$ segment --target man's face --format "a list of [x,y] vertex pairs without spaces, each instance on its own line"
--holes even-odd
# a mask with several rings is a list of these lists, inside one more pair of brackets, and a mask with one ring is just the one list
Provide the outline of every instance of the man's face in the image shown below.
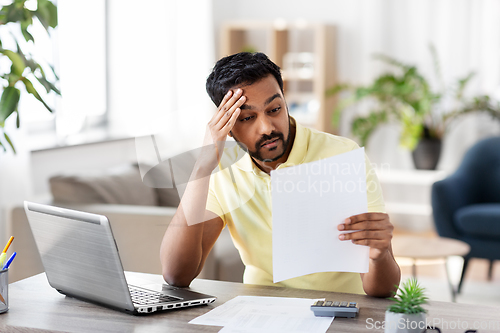
[[243,94],[246,98],[245,104],[241,105],[241,112],[231,132],[235,140],[247,147],[250,155],[255,159],[259,161],[272,162],[276,161],[283,157],[285,160],[290,137],[290,126],[288,113],[284,97],[276,80],[272,75],[268,76],[250,85],[237,87],[243,89]]

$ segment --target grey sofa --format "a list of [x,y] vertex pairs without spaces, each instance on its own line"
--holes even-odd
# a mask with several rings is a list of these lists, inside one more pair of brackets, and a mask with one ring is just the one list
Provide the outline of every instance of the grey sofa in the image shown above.
[[[36,201],[88,212],[106,215],[110,221],[125,270],[157,274],[161,274],[161,267],[159,259],[159,249],[163,235],[175,212],[180,199],[176,189],[148,187],[142,183],[138,165],[126,165],[102,171],[67,175],[58,175],[50,178],[51,198]],[[7,208],[6,225],[6,235],[14,235],[15,241],[11,247],[17,252],[16,265],[12,265],[9,276],[11,282],[42,272],[43,268],[22,205]],[[226,229],[224,229],[209,257],[199,277],[204,278],[241,282],[244,267]]]

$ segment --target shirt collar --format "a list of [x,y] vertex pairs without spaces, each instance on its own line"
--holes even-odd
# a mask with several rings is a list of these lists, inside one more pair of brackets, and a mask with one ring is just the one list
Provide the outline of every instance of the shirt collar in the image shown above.
[[[305,128],[300,124],[292,117],[290,115],[290,125],[296,129],[293,145],[287,160],[282,164],[278,166],[278,169],[301,164],[305,160],[307,148],[307,137]],[[258,168],[252,160],[249,154],[247,153],[243,157],[236,162],[235,165],[237,167],[241,170],[247,172],[252,172],[257,175],[264,174],[268,175]]]

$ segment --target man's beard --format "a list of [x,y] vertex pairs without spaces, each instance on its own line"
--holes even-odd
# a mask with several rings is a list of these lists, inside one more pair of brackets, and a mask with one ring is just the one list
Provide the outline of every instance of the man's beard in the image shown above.
[[[285,141],[283,133],[274,131],[269,135],[266,134],[261,137],[261,139],[256,142],[255,147],[255,151],[252,151],[243,144],[233,135],[233,137],[237,143],[243,150],[247,151],[252,158],[259,161],[264,162],[273,162],[278,160],[286,153],[289,144],[291,131],[290,130],[290,120],[288,123],[288,135]],[[276,138],[283,141],[283,151],[278,155],[272,158],[264,158],[261,153],[262,145],[264,142],[269,141]]]

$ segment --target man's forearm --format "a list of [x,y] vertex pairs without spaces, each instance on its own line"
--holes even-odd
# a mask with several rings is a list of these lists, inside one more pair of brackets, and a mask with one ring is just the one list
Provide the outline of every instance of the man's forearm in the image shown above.
[[203,254],[203,250],[202,246],[204,223],[203,223],[209,183],[209,177],[197,177],[195,172],[193,180],[188,183],[186,190],[177,211],[168,227],[163,239],[160,250],[160,256],[162,267],[162,272],[166,281],[171,284],[187,286],[196,276],[199,272]]
[[[192,226],[188,226],[182,212],[178,211],[169,225],[162,242],[160,250],[160,256],[163,276],[166,282],[173,285],[186,286],[196,277],[202,256],[202,245],[203,223]],[[182,209],[181,204],[178,209]]]
[[401,275],[400,269],[393,256],[391,247],[384,256],[379,257],[377,260],[370,259],[369,272],[362,275],[363,288],[367,295],[377,297],[390,297],[396,291],[400,281]]

